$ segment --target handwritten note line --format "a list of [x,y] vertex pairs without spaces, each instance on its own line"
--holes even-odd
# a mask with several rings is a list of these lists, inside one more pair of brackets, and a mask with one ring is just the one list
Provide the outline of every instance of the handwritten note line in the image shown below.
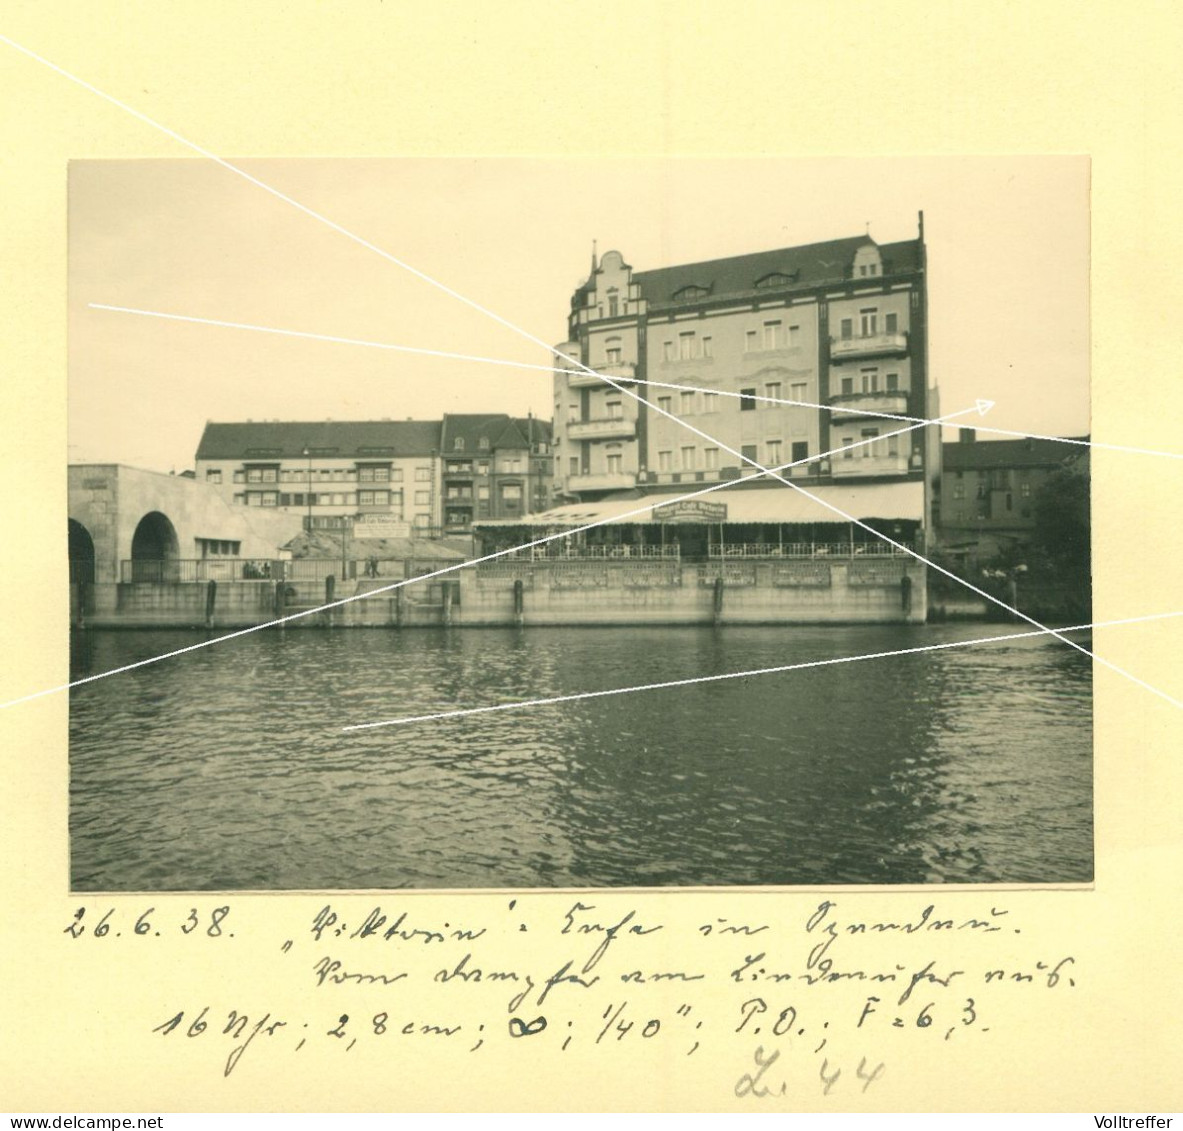
[[1027,638],[1178,617],[1183,615],[1181,611],[1083,624],[1057,630],[1044,629],[899,649],[696,677],[526,700],[351,725],[341,728],[345,732],[349,732],[448,719],[469,715],[547,705],[629,693],[664,689],[870,660],[1009,641]]

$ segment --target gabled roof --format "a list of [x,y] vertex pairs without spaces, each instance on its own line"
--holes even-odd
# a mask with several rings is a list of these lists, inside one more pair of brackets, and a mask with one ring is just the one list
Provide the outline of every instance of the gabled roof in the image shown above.
[[[706,287],[712,300],[728,295],[760,293],[756,283],[773,275],[789,276],[792,288],[807,288],[846,280],[856,252],[863,245],[874,242],[869,236],[861,235],[792,248],[761,252],[700,263],[681,265],[634,273],[631,281],[640,284],[642,294],[651,306],[676,302],[674,296],[687,287]],[[919,267],[919,240],[879,245],[885,275],[914,271]]]
[[[550,441],[550,423],[531,418],[513,418],[505,414],[444,414],[442,434],[442,451],[447,455],[497,450],[525,450],[532,447],[528,437],[532,435],[537,442]],[[456,438],[461,438],[464,442],[461,448],[456,447]],[[481,447],[482,438],[487,442]]]
[[[946,442],[942,444],[943,468],[948,471],[983,470],[1028,467],[1052,468],[1073,462],[1089,450],[1075,443],[1070,444],[1048,439],[1027,438],[1022,439],[961,442]],[[1073,440],[1087,440],[1087,437],[1072,437]]]
[[437,421],[370,421],[362,422],[326,421],[310,422],[265,421],[230,423],[207,422],[196,455],[197,460],[226,459],[292,459],[302,457],[306,449],[323,458],[399,458],[428,456],[439,451],[441,423]]

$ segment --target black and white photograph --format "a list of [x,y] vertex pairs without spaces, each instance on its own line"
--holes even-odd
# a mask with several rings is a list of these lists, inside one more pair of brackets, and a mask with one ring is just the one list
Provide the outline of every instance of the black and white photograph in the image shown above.
[[1094,880],[1088,161],[1087,156],[809,159],[389,159],[77,160],[68,171],[69,881],[74,892],[759,888],[861,885],[1087,885]]

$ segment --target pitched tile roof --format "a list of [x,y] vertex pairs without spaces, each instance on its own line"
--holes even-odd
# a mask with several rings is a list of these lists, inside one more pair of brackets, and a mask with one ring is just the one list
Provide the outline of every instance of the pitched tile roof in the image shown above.
[[[1067,444],[1054,440],[1028,438],[1022,439],[961,442],[945,442],[942,446],[942,463],[945,470],[959,471],[1025,467],[1055,467],[1076,461],[1086,449],[1077,444]],[[1087,439],[1087,437],[1073,437],[1069,439]]]
[[[791,288],[805,288],[845,281],[858,248],[874,241],[863,235],[802,246],[633,273],[632,282],[640,284],[643,295],[652,306],[676,303],[675,296],[686,287],[706,287],[712,300],[725,295],[760,293],[756,282],[771,275],[785,275],[792,279]],[[919,240],[879,245],[885,275],[916,270],[919,265]]]
[[[527,437],[532,434],[537,441],[550,441],[551,423],[533,418],[513,418],[505,414],[444,414],[442,437],[443,451],[447,454],[458,452],[471,453],[483,450],[527,449],[531,447]],[[455,447],[457,437],[464,441],[460,448]],[[487,442],[481,447],[481,439]]]
[[396,458],[428,456],[440,449],[441,421],[367,421],[361,422],[329,421],[305,422],[263,421],[259,422],[207,423],[196,454],[197,460],[267,458],[290,459],[303,457],[306,448],[321,457],[362,458],[369,456]]

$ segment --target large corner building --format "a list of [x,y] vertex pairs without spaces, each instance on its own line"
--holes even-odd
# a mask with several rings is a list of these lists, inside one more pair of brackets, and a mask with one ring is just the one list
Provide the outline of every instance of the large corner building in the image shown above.
[[[932,519],[931,489],[940,461],[940,429],[931,427],[892,437],[886,434],[908,426],[890,415],[932,419],[938,414],[935,388],[929,388],[923,215],[916,239],[878,245],[869,235],[647,271],[634,271],[618,251],[606,252],[571,298],[568,340],[556,349],[623,386],[679,420],[653,410],[596,376],[574,372],[562,358],[556,362],[554,418],[555,494],[572,502],[593,502],[619,491],[675,492],[751,474],[753,463],[770,469],[805,460],[782,474],[824,497],[830,485],[912,484],[890,494],[907,500],[909,518]],[[832,457],[823,453],[859,441],[872,442]],[[681,419],[716,440],[709,442],[680,424]]]

